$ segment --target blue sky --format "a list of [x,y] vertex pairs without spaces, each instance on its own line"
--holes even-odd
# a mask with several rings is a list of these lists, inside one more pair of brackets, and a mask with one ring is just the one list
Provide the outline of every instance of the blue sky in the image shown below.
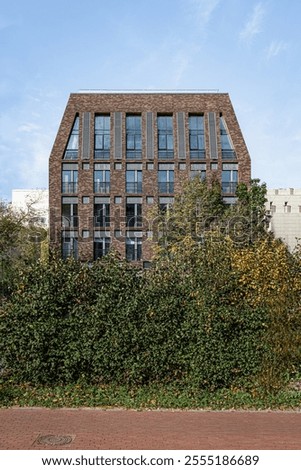
[[0,197],[10,201],[12,188],[39,188],[48,186],[48,158],[70,93],[85,89],[214,89],[229,93],[252,159],[252,176],[266,182],[269,188],[286,187],[301,188],[301,60],[301,34],[300,30],[301,2],[297,0],[79,0],[11,0],[7,2],[2,1],[0,14]]

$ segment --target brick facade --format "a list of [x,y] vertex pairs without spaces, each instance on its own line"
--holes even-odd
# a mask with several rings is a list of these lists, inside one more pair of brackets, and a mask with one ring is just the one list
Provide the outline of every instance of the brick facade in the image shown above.
[[[154,204],[158,203],[158,164],[163,163],[174,163],[174,193],[180,192],[183,181],[189,177],[191,163],[203,163],[206,167],[206,180],[209,184],[216,179],[221,181],[223,164],[236,164],[238,168],[238,181],[249,184],[251,173],[250,158],[228,94],[212,93],[78,93],[70,95],[50,156],[49,175],[50,239],[53,246],[61,246],[63,229],[62,224],[62,197],[77,198],[78,204],[77,227],[66,227],[63,234],[68,235],[68,231],[75,232],[78,238],[78,258],[84,261],[93,260],[93,243],[95,231],[108,234],[113,245],[125,256],[125,239],[126,231],[125,212],[126,198],[133,195],[125,192],[126,178],[126,164],[131,163],[141,163],[143,176],[142,193],[134,196],[142,198],[143,227],[135,229],[142,238],[142,260],[150,260],[152,253],[152,242],[147,237],[147,233],[151,228],[148,223],[147,216],[151,210],[151,205],[146,202],[146,197],[154,197]],[[110,115],[110,159],[94,159],[94,115]],[[172,115],[173,129],[174,157],[170,159],[158,160],[158,138],[157,115]],[[126,157],[126,115],[141,115],[141,124],[142,150],[141,159],[130,159]],[[189,115],[203,115],[204,123],[205,158],[196,160],[190,159],[189,132]],[[94,196],[110,198],[110,227],[96,227],[93,218]],[[108,164],[110,169],[110,191],[106,194],[94,193],[93,182],[94,163]],[[78,186],[75,193],[62,194],[62,174],[63,164],[78,165]],[[79,131],[78,158],[73,160],[63,158],[76,115],[79,116]],[[236,155],[232,158],[223,160],[219,121],[221,114],[225,122]],[[210,144],[214,136],[217,144],[217,158],[212,159]],[[216,135],[209,134],[209,116],[215,125]],[[184,123],[184,134],[180,139],[178,126],[181,117]],[[152,116],[152,126],[147,137],[147,119]],[[121,130],[115,129],[121,116]],[[90,201],[83,203],[83,198],[88,196]],[[118,135],[122,135],[119,143],[116,139]],[[229,198],[236,194],[224,194]],[[149,167],[153,162],[153,170]]]

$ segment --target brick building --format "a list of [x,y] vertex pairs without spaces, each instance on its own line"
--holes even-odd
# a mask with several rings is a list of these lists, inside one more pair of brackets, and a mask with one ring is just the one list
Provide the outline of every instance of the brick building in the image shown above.
[[49,175],[50,237],[52,245],[61,248],[63,257],[72,255],[83,261],[93,260],[105,254],[112,245],[130,260],[148,262],[152,253],[152,234],[151,213],[155,204],[165,206],[173,202],[174,194],[180,192],[184,180],[197,174],[205,178],[208,184],[217,179],[221,182],[224,197],[230,204],[234,201],[237,182],[250,182],[250,158],[228,94],[215,93],[139,92],[81,92],[70,95],[51,153]]

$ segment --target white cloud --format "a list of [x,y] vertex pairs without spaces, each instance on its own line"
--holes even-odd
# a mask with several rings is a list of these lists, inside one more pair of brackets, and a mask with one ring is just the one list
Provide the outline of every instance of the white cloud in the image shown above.
[[190,61],[190,57],[188,57],[188,55],[186,51],[182,51],[177,54],[174,58],[173,62],[174,68],[175,66],[173,77],[173,86],[177,88],[181,83],[181,81],[189,65]]
[[17,130],[20,132],[25,132],[29,133],[37,131],[40,129],[40,126],[37,125],[33,123],[25,123],[18,127]]
[[198,7],[198,15],[202,22],[206,24],[209,22],[214,11],[220,2],[220,0],[196,0],[195,4],[196,3]]
[[288,49],[288,45],[289,44],[283,41],[272,41],[270,45],[267,49],[266,51],[267,53],[267,58],[268,60],[272,58],[277,56],[280,53]]
[[[211,18],[214,11],[220,2],[220,0],[190,0],[190,12],[192,17],[197,19],[197,20],[201,29],[205,29]],[[187,0],[185,0],[185,6],[187,6]]]
[[250,43],[254,37],[262,31],[262,24],[265,13],[262,3],[257,3],[259,4],[256,4],[250,17],[243,28],[240,33],[240,39],[246,42]]

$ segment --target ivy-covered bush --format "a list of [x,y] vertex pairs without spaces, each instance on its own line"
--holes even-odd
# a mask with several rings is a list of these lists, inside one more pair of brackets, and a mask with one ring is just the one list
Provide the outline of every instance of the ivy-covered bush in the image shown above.
[[292,375],[301,373],[301,250],[291,255],[283,243],[272,238],[265,230],[265,187],[256,180],[248,188],[245,184],[238,188],[238,202],[234,207],[223,204],[220,188],[215,185],[210,189],[204,181],[194,178],[185,187],[171,208],[156,215],[159,242],[152,269],[144,271],[132,266],[113,253],[89,266],[72,260],[64,261],[52,259],[47,262],[38,262],[28,267],[23,263],[17,266],[25,271],[14,277],[16,284],[0,308],[0,369],[16,381],[43,384],[73,383],[79,380],[95,384],[111,383],[137,385],[152,383],[163,384],[175,381],[184,387],[213,389],[250,384],[274,390]]
[[[88,267],[74,261],[51,261],[47,265],[38,263],[23,275],[17,290],[1,315],[0,326],[0,350],[2,366],[19,382],[44,383],[70,383],[80,380],[96,383],[142,384],[152,382],[166,383],[175,380],[182,382],[186,386],[217,388],[227,386],[255,375],[260,370],[263,348],[262,339],[265,331],[266,313],[262,308],[251,308],[246,305],[231,305],[226,294],[227,286],[223,286],[225,296],[221,296],[221,287],[214,286],[216,276],[215,269],[222,267],[210,266],[212,277],[202,264],[200,258],[196,269],[183,262],[182,269],[178,269],[176,258],[172,265],[167,261],[146,272],[142,272],[112,255]],[[233,288],[233,280],[228,266],[228,289]]]

